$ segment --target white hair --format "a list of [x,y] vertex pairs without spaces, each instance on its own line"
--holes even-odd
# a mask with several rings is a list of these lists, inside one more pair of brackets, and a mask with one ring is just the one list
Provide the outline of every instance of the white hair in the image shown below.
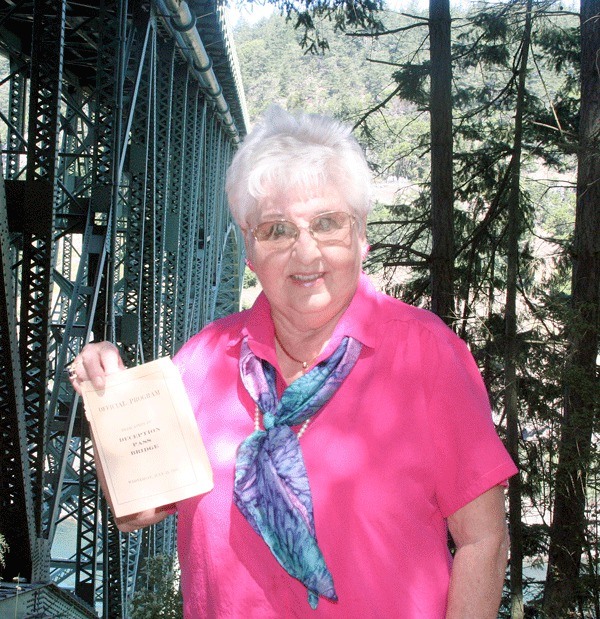
[[359,222],[363,222],[371,208],[371,174],[362,149],[351,133],[351,128],[330,117],[303,113],[291,114],[276,106],[268,109],[260,121],[247,136],[234,157],[227,173],[226,188],[230,209],[234,220],[243,228],[247,227],[250,215],[257,213],[261,201],[270,196],[278,196],[294,190],[318,190],[327,186],[334,186]]

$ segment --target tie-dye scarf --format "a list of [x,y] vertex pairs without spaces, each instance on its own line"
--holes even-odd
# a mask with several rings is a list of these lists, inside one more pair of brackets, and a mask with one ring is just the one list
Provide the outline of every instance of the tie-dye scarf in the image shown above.
[[301,581],[308,588],[308,600],[313,609],[317,607],[319,594],[333,601],[337,600],[332,578],[316,539],[311,494],[307,474],[298,439],[291,427],[301,424],[320,410],[335,393],[358,359],[362,346],[357,340],[346,337],[332,355],[287,387],[279,401],[277,397],[275,371],[271,364],[254,356],[244,338],[240,354],[240,372],[244,386],[263,414],[264,431],[256,429],[238,448],[235,471],[234,502],[257,533],[263,538],[278,561],[290,575]]

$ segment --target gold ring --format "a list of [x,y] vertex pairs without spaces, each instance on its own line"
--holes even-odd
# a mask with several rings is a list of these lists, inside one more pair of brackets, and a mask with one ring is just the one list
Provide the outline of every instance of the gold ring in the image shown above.
[[82,361],[76,357],[66,366],[67,373],[68,371],[68,376],[71,381],[77,379],[77,368],[82,365]]

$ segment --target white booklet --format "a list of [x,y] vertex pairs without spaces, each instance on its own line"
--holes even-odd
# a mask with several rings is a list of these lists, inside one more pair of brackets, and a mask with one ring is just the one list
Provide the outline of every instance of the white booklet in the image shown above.
[[212,470],[197,426],[191,406],[178,371],[170,358],[166,357],[115,374],[107,375],[104,389],[96,390],[88,380],[82,386],[84,406],[95,439],[96,457],[100,459],[104,472],[114,514],[119,517],[165,505],[210,491],[213,486]]

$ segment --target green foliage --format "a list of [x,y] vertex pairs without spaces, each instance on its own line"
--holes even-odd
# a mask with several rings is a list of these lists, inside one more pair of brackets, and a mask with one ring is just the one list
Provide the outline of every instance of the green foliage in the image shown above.
[[257,280],[256,276],[254,272],[247,267],[244,272],[243,283],[243,288],[246,289],[251,288],[257,285]]
[[131,604],[131,619],[183,619],[183,611],[179,569],[175,557],[161,554],[146,558],[138,576],[137,589]]
[[[357,126],[357,135],[368,152],[371,165],[381,175],[414,177],[416,170],[425,171],[429,165],[414,153],[415,146],[428,135],[428,123],[426,117],[419,117],[414,104],[397,97],[397,85],[391,77],[398,53],[399,39],[405,40],[405,44],[421,45],[421,35],[413,30],[398,36],[373,39],[336,32],[334,25],[326,19],[318,26],[328,39],[329,51],[326,55],[313,55],[301,53],[299,33],[286,25],[285,19],[277,14],[253,25],[242,21],[235,28],[235,40],[251,119],[258,117],[269,104],[277,103],[288,109],[296,109],[329,114]],[[390,28],[405,24],[408,19],[385,15]],[[385,103],[386,113],[372,111]]]
[[0,532],[0,565],[1,567],[5,567],[5,556],[7,553],[9,549],[8,543],[7,543],[5,538]]
[[329,50],[330,29],[321,28],[322,22],[328,22],[332,27],[334,33],[343,33],[348,30],[361,29],[375,34],[383,29],[379,16],[383,8],[383,0],[305,0],[301,2],[294,0],[270,0],[271,4],[275,5],[288,22],[293,22],[294,28],[300,35],[299,41],[301,46],[307,53],[316,54]]
[[308,111],[319,111],[340,116],[343,112],[355,113],[373,98],[370,92],[384,90],[388,72],[382,68],[370,73],[366,65],[367,50],[360,40],[334,33],[333,26],[327,22],[322,27],[329,36],[332,53],[325,56],[314,56],[303,54],[299,48],[300,39],[292,29],[286,27],[284,18],[274,15],[269,19],[253,25],[242,22],[237,26],[235,33],[237,51],[243,76],[250,117],[255,119],[269,104],[278,103],[289,109],[303,108]]
[[[8,80],[4,83],[0,84],[0,111],[6,115],[8,115],[9,102],[9,82]],[[10,74],[10,64],[7,57],[5,57],[0,51],[0,75],[6,76]],[[5,145],[7,138],[7,126],[3,121],[0,125],[0,144]]]
[[580,33],[578,24],[560,24],[556,20],[552,20],[547,25],[537,29],[536,34],[536,42],[544,54],[545,63],[554,70],[555,74],[568,73],[575,78],[579,74],[580,56],[579,41]]
[[398,85],[398,96],[404,99],[412,101],[420,109],[428,109],[429,103],[429,95],[428,82],[430,67],[428,62],[424,62],[420,64],[413,64],[409,63],[404,65],[397,71],[392,74],[392,77]]

